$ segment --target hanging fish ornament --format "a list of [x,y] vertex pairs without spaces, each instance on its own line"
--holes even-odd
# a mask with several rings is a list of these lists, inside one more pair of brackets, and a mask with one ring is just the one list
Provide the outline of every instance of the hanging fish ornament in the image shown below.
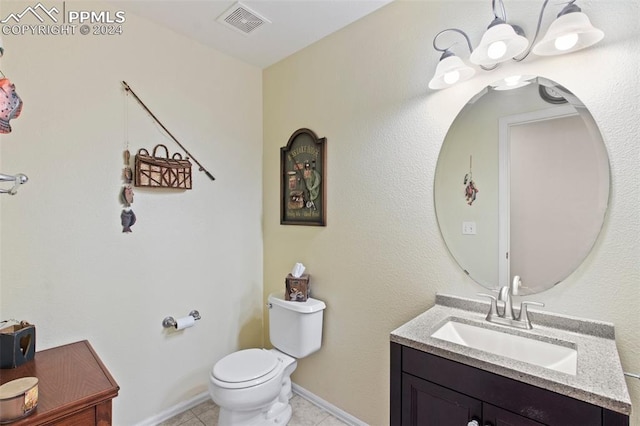
[[132,185],[125,185],[122,190],[121,195],[121,200],[125,207],[129,207],[133,202],[133,190],[131,186]]
[[133,211],[129,209],[129,210],[126,209],[122,211],[121,216],[121,222],[123,229],[122,233],[128,233],[132,232],[131,227],[135,224],[136,220],[136,216],[134,212]]
[[125,167],[123,168],[123,172],[122,179],[128,184],[132,183],[133,179],[133,171],[131,167],[130,166],[130,153],[128,149],[125,149],[123,153],[123,158]]
[[15,85],[6,78],[2,78],[0,81],[0,133],[5,134],[10,133],[12,129],[9,123],[11,119],[19,117],[22,110],[23,104],[22,100],[17,94],[15,90]]
[[126,182],[124,183],[130,184],[133,180],[133,171],[131,167],[125,167],[123,170],[123,180]]
[[123,228],[122,233],[128,233],[132,232],[131,228],[136,222],[136,214],[130,209],[134,196],[133,189],[131,184],[133,175],[130,165],[130,154],[128,149],[125,149],[123,153],[123,160],[126,167],[124,168],[122,177],[125,182],[120,191],[120,202],[124,205],[125,209],[122,210],[120,218],[121,218],[121,224]]

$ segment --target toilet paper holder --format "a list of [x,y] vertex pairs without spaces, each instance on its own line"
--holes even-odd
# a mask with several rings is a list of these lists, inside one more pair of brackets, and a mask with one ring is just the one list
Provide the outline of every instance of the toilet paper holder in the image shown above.
[[[162,324],[164,328],[174,328],[177,326],[177,322],[174,317],[170,316],[163,318]],[[194,320],[199,320],[202,318],[197,310],[191,310],[188,315],[194,318]]]

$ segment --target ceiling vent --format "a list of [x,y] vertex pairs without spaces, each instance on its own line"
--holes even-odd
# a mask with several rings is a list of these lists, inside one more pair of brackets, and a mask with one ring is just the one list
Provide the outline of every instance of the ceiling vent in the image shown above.
[[270,24],[271,22],[246,6],[239,2],[238,2],[217,18],[217,21],[246,35],[251,34],[266,24]]

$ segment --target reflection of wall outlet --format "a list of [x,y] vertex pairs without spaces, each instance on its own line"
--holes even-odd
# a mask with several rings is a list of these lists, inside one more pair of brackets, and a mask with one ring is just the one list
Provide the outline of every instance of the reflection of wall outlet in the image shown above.
[[475,222],[471,222],[465,221],[466,222],[462,222],[462,234],[465,235],[476,235],[476,224]]

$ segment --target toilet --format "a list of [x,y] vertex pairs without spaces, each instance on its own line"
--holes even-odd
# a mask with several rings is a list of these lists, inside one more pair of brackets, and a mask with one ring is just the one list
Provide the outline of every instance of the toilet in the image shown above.
[[305,357],[320,349],[322,337],[323,311],[326,307],[325,303],[309,297],[306,302],[286,301],[281,295],[271,294],[268,298],[270,340],[275,349],[246,349],[235,352],[224,357],[215,364],[210,374],[209,389],[212,400],[220,407],[218,426],[279,425],[286,425],[293,413],[289,401],[292,395],[290,376],[297,366],[297,360]]

